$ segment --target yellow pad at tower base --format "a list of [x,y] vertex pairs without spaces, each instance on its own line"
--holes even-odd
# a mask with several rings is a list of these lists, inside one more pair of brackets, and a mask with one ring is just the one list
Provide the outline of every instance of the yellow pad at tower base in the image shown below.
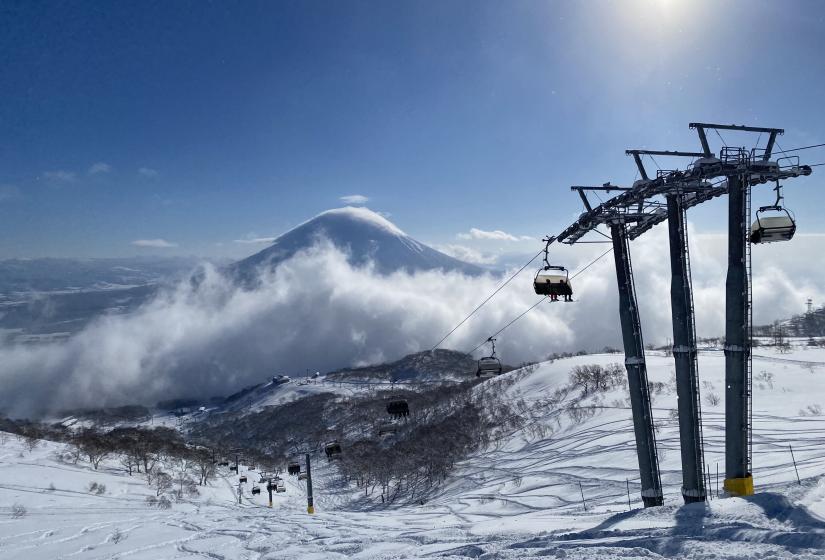
[[308,506],[307,511],[308,514],[314,514],[315,512],[314,506]]
[[751,474],[743,478],[735,478],[725,479],[724,486],[725,491],[732,496],[749,496],[754,494],[753,478]]

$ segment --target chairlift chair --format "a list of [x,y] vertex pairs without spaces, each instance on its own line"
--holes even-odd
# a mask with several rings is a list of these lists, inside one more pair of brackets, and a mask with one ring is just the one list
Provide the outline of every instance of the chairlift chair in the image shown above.
[[242,474],[239,478],[239,482],[242,483],[247,483],[247,476],[243,475]]
[[287,471],[289,475],[296,475],[300,474],[301,470],[300,463],[296,462],[292,462],[288,464],[288,468]]
[[544,265],[536,274],[534,281],[534,290],[536,294],[550,297],[552,301],[558,301],[558,297],[562,295],[564,302],[572,302],[572,287],[569,277],[569,272],[565,267],[556,265],[551,265],[549,259],[549,247],[555,241],[555,237],[548,237],[544,239],[545,243],[544,254]]
[[251,493],[254,495],[260,494],[261,491],[259,486],[256,485],[251,489]]
[[277,493],[282,493],[286,492],[286,489],[284,484],[282,483],[278,483],[280,484],[277,484],[275,489]]
[[396,434],[398,430],[397,426],[393,424],[382,424],[378,430],[378,436],[381,437],[388,435]]
[[307,478],[307,473],[305,472],[301,472],[303,473],[298,474],[298,479],[299,481],[308,479]]
[[780,204],[784,198],[781,193],[781,186],[778,182],[773,190],[776,192],[776,199],[773,205],[760,207],[757,211],[750,232],[750,243],[757,244],[792,240],[796,230],[796,224],[792,214]]
[[406,400],[398,396],[392,396],[389,401],[386,409],[389,415],[396,417],[405,417],[409,415],[409,406]]
[[335,440],[325,444],[324,450],[328,460],[331,460],[335,455],[339,455],[343,452],[340,443],[336,440]]
[[[557,301],[560,295],[565,302],[572,302],[572,286],[569,279],[569,271],[565,268],[560,266],[547,265],[541,269],[537,273],[534,280],[534,290],[536,294],[550,297],[552,301]],[[552,271],[558,271],[558,273],[550,272]]]
[[500,360],[496,357],[495,342],[495,338],[491,337],[486,341],[492,343],[492,352],[490,356],[480,358],[478,361],[476,375],[478,377],[489,377],[501,374],[502,372],[502,366]]
[[492,356],[487,357],[482,357],[478,362],[476,377],[488,377],[498,375],[502,373],[502,366],[500,360]]

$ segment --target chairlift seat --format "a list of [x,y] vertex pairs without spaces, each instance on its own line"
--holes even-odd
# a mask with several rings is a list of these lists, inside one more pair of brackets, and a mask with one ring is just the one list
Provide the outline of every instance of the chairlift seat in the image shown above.
[[407,416],[409,415],[409,406],[406,400],[402,399],[395,399],[390,401],[387,405],[387,411],[390,415],[398,417]]
[[792,239],[796,230],[796,225],[788,210],[778,209],[771,209],[772,215],[760,215],[761,210],[757,212],[756,219],[751,226],[750,243],[758,244],[784,241],[788,241]]
[[305,472],[301,472],[303,473],[298,474],[298,480],[305,480],[307,479],[307,475]]
[[258,486],[254,486],[251,491],[251,492],[253,495],[260,494],[261,491],[259,487]]
[[278,484],[276,487],[276,491],[277,493],[281,493],[286,492],[286,490],[285,485],[281,484]]
[[246,483],[247,481],[247,477],[243,475],[241,477],[240,475],[239,482],[242,483]]
[[289,463],[287,471],[289,475],[297,475],[299,474],[301,470],[300,465],[299,463]]
[[326,443],[325,448],[325,453],[329,459],[334,455],[342,454],[341,444],[336,441]]
[[379,437],[381,436],[393,434],[397,433],[397,427],[392,424],[384,424],[379,427],[378,432]]
[[534,283],[535,294],[549,296],[572,296],[572,286],[567,276],[568,275],[556,274],[540,271],[536,276]]
[[484,357],[479,360],[476,375],[477,377],[498,375],[502,373],[502,366],[499,359],[491,356],[492,357]]

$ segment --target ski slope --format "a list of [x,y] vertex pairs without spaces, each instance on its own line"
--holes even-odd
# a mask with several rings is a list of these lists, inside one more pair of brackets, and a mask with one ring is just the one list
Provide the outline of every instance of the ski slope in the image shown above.
[[[800,347],[785,355],[763,346],[754,351],[754,478],[757,494],[749,499],[715,497],[716,463],[724,477],[724,355],[710,350],[700,354],[706,458],[714,485],[714,498],[706,504],[682,505],[677,421],[671,412],[676,406],[671,357],[648,353],[649,381],[662,384],[652,397],[665,496],[664,507],[641,509],[630,411],[622,388],[580,401],[572,414],[568,402],[549,406],[547,396],[566,383],[573,365],[620,363],[622,354],[582,356],[540,364],[535,370],[510,372],[515,383],[503,385],[504,377],[483,383],[484,390],[504,390],[509,398],[523,401],[527,424],[461,463],[447,482],[425,504],[383,506],[372,498],[353,500],[358,492],[341,486],[329,465],[319,458],[313,468],[317,514],[307,515],[304,483],[287,476],[287,493],[275,495],[272,509],[266,507],[266,492],[251,497],[248,484],[240,505],[237,501],[237,477],[225,470],[196,496],[160,511],[144,501],[155,492],[138,476],[128,477],[114,458],[94,472],[87,463],[67,464],[55,458],[63,445],[45,442],[31,452],[12,436],[0,448],[0,559],[106,558],[153,559],[190,558],[257,559],[304,558],[521,558],[542,557],[602,559],[629,558],[812,558],[825,557],[825,451],[821,444],[825,428],[825,350]],[[107,485],[105,494],[95,496],[87,490],[92,481]],[[798,484],[788,444],[792,444],[802,483]],[[15,519],[11,514],[13,504],[23,505],[27,514]],[[720,398],[716,406],[707,402],[712,392]]]

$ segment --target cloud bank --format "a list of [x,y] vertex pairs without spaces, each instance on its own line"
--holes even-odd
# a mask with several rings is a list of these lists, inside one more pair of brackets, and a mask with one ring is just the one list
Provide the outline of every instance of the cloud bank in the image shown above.
[[[275,374],[334,369],[395,359],[408,353],[428,349],[502,282],[499,276],[466,277],[458,273],[427,272],[378,275],[370,267],[356,268],[348,264],[345,255],[324,241],[283,263],[274,271],[261,271],[261,281],[254,290],[239,288],[214,268],[204,265],[197,283],[187,281],[165,291],[131,315],[104,315],[67,341],[37,345],[0,344],[0,409],[14,415],[35,415],[67,407],[149,403],[168,398],[225,395]],[[499,336],[498,348],[504,361],[511,364],[543,358],[552,352],[620,345],[612,253],[608,255],[573,281],[577,303],[544,303]],[[754,248],[756,323],[802,311],[807,296],[821,303],[824,293],[816,259],[822,236],[801,236],[793,242],[794,252],[780,246]],[[646,342],[664,343],[670,335],[669,288],[670,282],[665,231],[661,226],[631,246]],[[725,243],[711,236],[695,238],[692,257],[699,335],[720,335],[724,327]],[[537,300],[531,286],[532,276],[526,271],[445,342],[443,347],[470,350]],[[559,247],[551,255],[575,272],[608,247],[599,245],[576,248]]]

